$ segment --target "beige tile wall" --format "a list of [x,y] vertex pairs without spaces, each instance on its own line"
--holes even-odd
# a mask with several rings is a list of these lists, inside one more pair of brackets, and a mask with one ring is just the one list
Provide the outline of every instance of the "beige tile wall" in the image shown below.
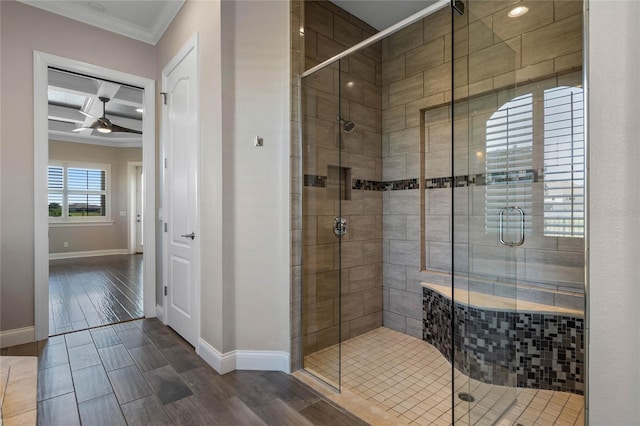
[[[582,68],[582,1],[524,1],[530,12],[518,19],[507,17],[510,2],[502,1],[467,2],[467,13],[462,17],[456,16],[454,79],[456,104],[454,176],[485,172],[484,151],[486,120],[504,103],[513,97],[530,89],[527,85],[550,76],[559,84],[580,84],[580,74],[566,74]],[[418,178],[423,167],[423,178],[451,176],[451,123],[450,114],[452,58],[451,12],[447,7],[382,41],[382,80],[383,180]],[[441,271],[451,271],[451,189],[432,189],[425,192],[422,201],[419,190],[385,193],[383,227],[383,290],[385,326],[420,337],[422,333],[421,281],[429,274],[419,273],[421,263],[428,268]],[[527,239],[526,245],[515,251],[521,267],[513,271],[507,261],[514,253],[497,246],[496,238],[484,234],[484,187],[457,188],[454,193],[456,210],[470,214],[455,218],[455,270],[495,276],[498,267],[524,281],[560,282],[565,289],[576,290],[582,286],[579,279],[584,266],[580,261],[583,245],[561,239],[536,236]],[[424,231],[424,246],[415,241],[415,220],[421,218],[425,221],[417,226]],[[493,291],[493,285],[471,280],[467,285],[482,291]],[[557,302],[576,304],[580,301],[563,294]],[[424,116],[424,142],[420,146],[421,115]],[[509,291],[497,284],[495,291],[502,294]],[[436,274],[428,279],[446,280]],[[476,201],[482,205],[482,210],[474,206]],[[516,81],[521,89],[512,89]],[[421,203],[425,212],[421,217]]]
[[[420,272],[421,248],[432,267],[445,270],[450,265],[450,190],[430,190],[421,197],[419,190],[381,192],[353,191],[351,200],[342,203],[342,212],[352,226],[343,246],[343,270],[338,272],[336,242],[330,231],[331,219],[338,214],[338,201],[323,188],[302,187],[302,174],[327,175],[327,166],[338,164],[337,124],[338,92],[342,93],[342,116],[357,123],[357,131],[343,138],[342,163],[352,171],[354,179],[393,180],[450,175],[449,146],[452,59],[451,10],[445,9],[412,25],[369,48],[315,74],[306,81],[302,101],[306,114],[304,126],[300,124],[298,86],[300,73],[373,34],[374,30],[327,1],[291,1],[292,96],[291,195],[292,369],[300,368],[303,342],[307,350],[313,350],[336,341],[338,323],[335,282],[341,272],[343,301],[343,339],[381,324],[378,302],[382,305],[385,326],[420,337],[422,332],[421,282],[426,274]],[[555,76],[562,81],[564,75],[582,68],[582,0],[524,1],[531,11],[520,19],[506,18],[508,1],[474,1],[468,4],[466,15],[455,20],[455,98],[479,97],[456,111],[473,111],[472,120],[456,120],[456,143],[465,143],[472,128],[470,149],[476,150],[482,141],[484,124],[492,109],[515,96],[515,90],[498,91],[517,83],[521,85]],[[483,168],[483,163],[474,151],[458,150],[455,175]],[[544,270],[548,242],[536,240],[529,255],[522,253],[522,258]],[[473,210],[473,200],[482,199],[481,188],[456,189],[456,206]],[[476,229],[477,217],[456,219],[457,236],[469,234],[468,240],[483,239],[468,229]],[[581,245],[558,238],[554,245],[562,252],[581,253]],[[455,249],[463,265],[473,266],[467,255],[469,241],[462,239]],[[443,275],[427,274],[432,281],[446,284],[450,279]],[[421,119],[426,118],[424,148],[420,141]],[[300,320],[303,307],[309,311],[305,325]],[[312,262],[302,262],[303,253],[311,257]],[[421,228],[427,244],[420,244]],[[298,135],[304,127],[303,145]],[[509,291],[496,284],[496,291]]]
[[[381,142],[381,120],[380,61],[381,49],[379,45],[365,49],[304,79],[302,83],[303,156],[302,161],[302,175],[329,176],[326,187],[302,187],[302,336],[305,355],[337,343],[340,335],[344,340],[374,329],[382,324],[382,276],[381,272],[382,194],[374,191],[350,190],[349,199],[341,199],[336,167],[349,169],[351,179],[380,181],[382,177]],[[305,68],[310,68],[374,34],[375,30],[327,1],[306,1],[304,34]],[[334,218],[340,215],[347,219],[348,231],[340,246],[332,228]],[[338,115],[356,123],[355,131],[345,134],[336,120]]]

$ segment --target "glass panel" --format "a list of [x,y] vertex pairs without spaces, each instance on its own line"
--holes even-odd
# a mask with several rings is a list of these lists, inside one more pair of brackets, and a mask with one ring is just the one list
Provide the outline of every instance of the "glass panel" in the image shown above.
[[341,202],[347,194],[346,172],[341,166],[341,158],[339,125],[340,107],[340,64],[337,62],[301,79],[302,159],[303,187],[302,288],[303,306],[302,310],[303,360],[304,369],[336,388],[340,388],[340,354],[341,244]]
[[68,194],[68,213],[69,217],[83,216],[106,217],[106,196],[101,194]]
[[63,193],[51,193],[51,191],[48,195],[48,203],[49,217],[61,217],[62,215]]
[[67,169],[67,184],[69,190],[79,190],[100,191],[104,191],[106,188],[106,171],[98,169],[72,168],[71,167]]
[[[516,310],[515,284],[522,269],[519,263],[523,256],[519,244],[532,233],[530,222],[533,178],[532,135],[533,102],[530,93],[515,97],[516,54],[509,44],[493,31],[492,20],[500,19],[507,2],[486,2],[472,0],[464,2],[464,15],[453,10],[453,142],[452,212],[454,225],[452,259],[453,291],[453,341],[454,361],[452,402],[454,407],[453,420],[455,424],[495,424],[516,402],[515,314]],[[499,309],[494,298],[498,287],[500,282],[501,299]],[[512,101],[499,102],[505,98]]]

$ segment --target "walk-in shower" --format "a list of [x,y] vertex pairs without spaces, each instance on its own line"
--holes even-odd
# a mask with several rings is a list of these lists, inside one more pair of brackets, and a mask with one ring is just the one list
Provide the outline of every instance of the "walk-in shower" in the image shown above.
[[[301,195],[301,228],[300,311],[292,311],[299,325],[301,368],[348,397],[334,399],[372,424],[546,424],[583,422],[585,382],[584,312],[585,154],[582,55],[582,1],[527,2],[466,0],[453,8],[444,0],[381,33],[328,1],[305,1],[300,44],[302,63],[299,96]],[[512,8],[526,5],[528,12],[512,18]]]

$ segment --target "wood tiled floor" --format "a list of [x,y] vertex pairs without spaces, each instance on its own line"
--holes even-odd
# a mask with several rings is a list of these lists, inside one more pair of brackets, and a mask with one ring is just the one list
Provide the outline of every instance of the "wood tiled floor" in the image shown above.
[[1,349],[1,355],[38,356],[38,424],[59,426],[84,425],[306,425],[354,426],[367,424],[351,415],[343,412],[293,377],[280,372],[237,371],[221,376],[196,355],[192,347],[157,319],[143,319],[52,337],[45,341]]
[[141,318],[143,313],[142,255],[135,254],[52,260],[49,265],[49,319],[50,335],[54,335]]

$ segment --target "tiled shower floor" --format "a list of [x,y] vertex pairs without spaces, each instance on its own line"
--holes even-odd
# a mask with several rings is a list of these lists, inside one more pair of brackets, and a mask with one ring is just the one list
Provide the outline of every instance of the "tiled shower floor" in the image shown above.
[[[332,399],[341,405],[340,398],[347,395],[359,402],[348,407],[355,414],[374,424],[383,417],[371,414],[385,412],[384,419],[377,424],[451,425],[451,365],[437,349],[422,340],[380,326],[380,328],[343,342],[341,348],[342,394]],[[456,370],[456,395],[460,392],[470,392],[476,400],[470,404],[456,398],[455,424],[493,425],[584,425],[584,397],[570,393],[490,385],[468,378]],[[305,357],[304,364],[306,370],[320,377],[334,377],[339,347],[335,345]]]

